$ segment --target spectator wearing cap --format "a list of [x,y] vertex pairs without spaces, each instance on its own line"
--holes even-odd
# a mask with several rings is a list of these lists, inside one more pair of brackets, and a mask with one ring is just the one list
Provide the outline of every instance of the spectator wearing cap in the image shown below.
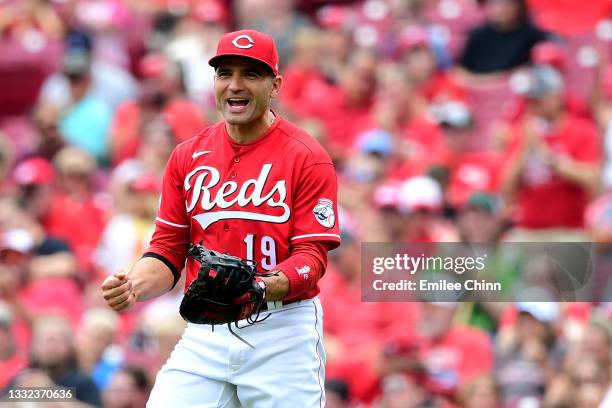
[[77,258],[80,269],[85,272],[90,272],[93,264],[93,254],[107,219],[108,206],[102,198],[95,193],[93,177],[97,169],[97,161],[85,151],[74,147],[66,147],[57,154],[54,161],[59,175],[59,189],[48,204],[49,212],[45,220],[45,226],[50,234],[67,242]]
[[178,142],[182,142],[195,135],[205,126],[205,121],[199,108],[193,103],[184,98],[182,88],[179,67],[164,54],[153,53],[145,56],[139,63],[139,68],[142,78],[139,99],[125,102],[118,106],[113,117],[110,133],[111,151],[111,161],[115,165],[136,155],[143,138],[143,127],[151,120],[162,118],[170,127]]
[[[1,253],[4,267],[0,271],[1,279],[3,283],[2,294],[19,312],[20,319],[30,322],[34,316],[42,312],[62,314],[72,321],[77,322],[82,311],[80,289],[77,283],[77,266],[75,258],[66,242],[49,235],[37,220],[10,202],[4,202],[0,216],[0,222],[5,230],[0,238],[3,246]],[[20,333],[20,340],[27,338],[27,333]]]
[[447,201],[453,208],[461,208],[472,193],[477,192],[495,193],[498,189],[498,181],[502,158],[499,153],[491,151],[479,151],[473,149],[474,139],[472,131],[474,124],[474,119],[471,111],[468,106],[461,102],[455,101],[449,101],[433,108],[432,112],[443,132],[445,147],[445,156],[440,163],[450,172],[450,178],[448,186],[445,192]]
[[548,67],[533,67],[522,91],[529,101],[528,113],[520,125],[514,127],[512,138],[506,149],[508,154],[503,175],[503,187],[508,201],[516,204],[515,222],[518,229],[509,235],[508,239],[530,241],[542,239],[550,240],[583,239],[583,216],[588,202],[599,187],[599,170],[601,155],[597,130],[593,124],[569,112],[564,102],[564,85],[562,77],[554,70]]
[[13,182],[17,187],[16,197],[19,201],[22,208],[33,217],[40,221],[45,220],[48,215],[50,202],[54,193],[56,176],[54,167],[49,161],[39,157],[34,157],[22,161],[16,164],[12,174],[12,178]]
[[486,20],[484,24],[475,28],[470,32],[464,49],[459,59],[460,66],[473,74],[490,74],[504,72],[530,62],[530,52],[534,45],[546,39],[548,35],[531,22],[529,15],[527,0],[483,0],[486,13]]
[[[548,67],[557,71],[563,78],[566,82],[567,74],[568,56],[561,43],[550,41],[545,41],[537,44],[533,47],[531,54],[531,61],[536,66]],[[593,115],[590,107],[582,96],[577,94],[569,89],[567,89],[564,96],[564,102],[568,110],[573,114],[588,120],[593,120]],[[519,94],[515,100],[510,103],[503,115],[506,120],[513,123],[520,122],[526,113],[529,101],[524,96]],[[521,88],[521,84],[525,77],[525,71],[519,70],[510,77],[510,86],[516,88]]]
[[444,205],[443,193],[440,184],[431,177],[421,176],[415,176],[407,179],[400,184],[397,196],[398,209],[403,216],[404,222],[403,241],[408,242],[442,242],[457,241],[457,236],[454,227],[443,220],[442,212]]
[[59,123],[60,130],[67,143],[80,148],[86,151],[103,163],[107,158],[108,132],[112,115],[111,109],[93,91],[91,72],[91,56],[87,51],[81,50],[70,51],[64,56],[63,67],[63,73],[68,78],[70,99],[71,103],[66,108]]
[[552,351],[556,346],[554,327],[560,316],[559,304],[554,302],[546,290],[530,288],[521,294],[524,299],[509,307],[506,314],[502,319],[501,326],[496,339],[495,359],[496,363],[495,374],[499,380],[505,406],[520,406],[521,401],[532,399],[542,400],[546,386],[554,371],[555,364]]

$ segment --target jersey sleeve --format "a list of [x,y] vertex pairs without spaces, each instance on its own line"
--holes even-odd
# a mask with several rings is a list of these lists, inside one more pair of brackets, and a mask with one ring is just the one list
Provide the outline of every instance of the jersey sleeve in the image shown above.
[[178,161],[177,149],[171,154],[164,173],[158,213],[156,219],[156,225],[166,228],[172,229],[185,230],[189,228],[189,222],[182,194],[183,186],[183,177],[179,173],[180,167]]
[[170,157],[165,170],[162,183],[162,191],[158,213],[156,219],[156,227],[149,246],[142,257],[153,257],[163,262],[171,271],[174,277],[174,286],[180,277],[186,258],[189,239],[189,223],[181,192],[183,188],[182,183],[183,178],[180,173],[176,149]]
[[299,181],[297,192],[293,205],[294,213],[294,222],[290,241],[291,245],[302,242],[323,241],[329,249],[336,248],[340,243],[337,202],[337,180],[333,163],[316,163],[305,168]]

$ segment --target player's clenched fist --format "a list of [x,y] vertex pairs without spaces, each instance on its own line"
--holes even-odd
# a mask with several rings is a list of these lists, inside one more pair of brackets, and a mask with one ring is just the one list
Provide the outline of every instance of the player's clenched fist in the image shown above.
[[117,311],[124,311],[130,309],[136,301],[136,294],[132,287],[132,283],[125,272],[118,272],[113,275],[106,278],[101,286],[104,298],[113,309]]

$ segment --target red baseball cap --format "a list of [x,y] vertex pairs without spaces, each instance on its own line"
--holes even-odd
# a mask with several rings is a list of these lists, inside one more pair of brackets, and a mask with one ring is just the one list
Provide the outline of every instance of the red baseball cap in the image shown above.
[[209,65],[216,67],[222,57],[231,56],[239,56],[249,58],[260,62],[266,65],[273,71],[274,75],[278,75],[278,54],[275,43],[272,37],[263,33],[253,30],[241,30],[224,34],[218,42],[217,52],[215,56],[209,60]]
[[31,158],[23,161],[16,166],[13,173],[13,179],[15,183],[21,186],[32,185],[48,185],[53,183],[55,179],[55,171],[52,164],[45,159],[36,157],[37,158]]

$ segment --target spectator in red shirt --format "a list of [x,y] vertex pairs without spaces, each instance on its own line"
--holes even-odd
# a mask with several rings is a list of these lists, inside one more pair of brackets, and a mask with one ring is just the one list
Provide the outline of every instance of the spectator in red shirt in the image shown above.
[[135,156],[142,141],[143,127],[151,120],[160,116],[169,124],[178,142],[181,142],[197,134],[205,125],[204,117],[197,106],[182,96],[178,67],[163,55],[155,54],[144,57],[140,64],[140,70],[143,78],[139,100],[124,102],[117,107],[111,126],[111,160],[113,164],[117,164],[124,160]]
[[283,76],[283,87],[279,97],[282,107],[292,114],[300,118],[311,116],[317,105],[326,97],[332,85],[325,77],[320,66],[320,53],[322,48],[323,34],[315,29],[310,28],[299,31],[294,41],[295,53]]
[[[545,67],[534,67],[524,92],[529,101],[528,114],[521,124],[514,129],[513,139],[507,149],[509,153],[504,176],[504,188],[509,200],[514,200],[517,206],[516,221],[518,227],[529,230],[531,238],[538,239],[531,233],[553,228],[564,229],[567,234],[583,228],[583,214],[590,198],[599,186],[600,143],[596,128],[592,123],[570,113],[564,103],[564,86],[562,78],[555,70]],[[520,235],[523,231],[517,230],[509,239],[527,238]],[[556,233],[548,239],[564,238]]]
[[446,192],[447,203],[456,208],[461,208],[467,201],[470,195],[476,192],[486,192],[493,193],[497,191],[499,174],[502,157],[498,153],[490,151],[477,151],[472,149],[475,140],[472,132],[474,121],[472,114],[468,106],[460,102],[450,101],[439,105],[432,110],[443,131],[445,148],[443,153],[444,157],[440,158],[441,164],[450,172],[450,178]]
[[458,391],[458,387],[482,375],[490,373],[493,367],[493,354],[492,343],[485,332],[475,328],[452,325],[457,305],[451,302],[423,302],[417,331],[419,339],[419,358],[427,373],[427,382],[430,389],[439,394],[449,396],[453,395]]
[[67,242],[77,258],[80,267],[85,270],[90,270],[93,264],[93,254],[107,219],[108,205],[93,190],[93,176],[96,169],[96,161],[84,151],[69,146],[56,154],[55,163],[59,173],[61,190],[54,196],[49,205],[50,209],[45,221],[45,225],[49,234]]
[[404,30],[400,34],[399,42],[401,57],[401,62],[404,68],[411,86],[415,93],[415,96],[422,98],[421,103],[430,104],[435,104],[445,102],[451,100],[460,101],[464,101],[467,96],[465,91],[462,87],[454,78],[451,73],[439,71],[437,65],[436,57],[428,41],[427,34],[424,30],[417,28]]

